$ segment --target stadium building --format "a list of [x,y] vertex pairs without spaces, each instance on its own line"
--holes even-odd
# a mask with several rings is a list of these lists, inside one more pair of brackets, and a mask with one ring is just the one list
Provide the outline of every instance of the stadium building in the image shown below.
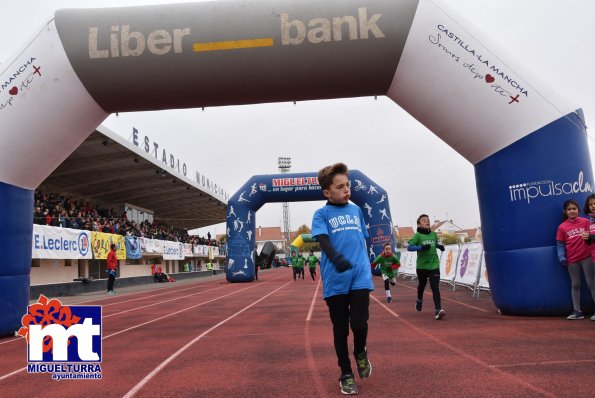
[[[90,213],[120,230],[99,234],[84,230],[84,224],[72,229],[69,220],[74,217],[81,224],[81,218],[64,210],[65,215],[55,214],[53,220],[35,217],[32,244],[31,297],[41,290],[55,296],[67,294],[82,283],[93,286],[95,281],[107,278],[105,254],[111,242],[118,243],[119,272],[120,284],[127,279],[130,284],[146,282],[157,268],[161,267],[164,272],[175,277],[197,276],[206,270],[205,264],[211,261],[215,270],[222,269],[225,257],[225,246],[214,240],[207,243],[206,238],[190,237],[191,244],[164,238],[160,233],[145,233],[141,239],[139,231],[122,232],[123,225],[158,225],[159,229],[179,236],[186,235],[188,230],[225,222],[228,194],[217,184],[198,172],[190,173],[184,162],[170,155],[156,143],[147,144],[134,128],[129,142],[101,124],[72,154],[41,183],[36,192],[35,207],[39,205],[37,198],[52,195],[53,199],[63,204],[71,198]],[[82,217],[92,223],[95,217]],[[97,287],[103,289],[105,283],[97,283]]]

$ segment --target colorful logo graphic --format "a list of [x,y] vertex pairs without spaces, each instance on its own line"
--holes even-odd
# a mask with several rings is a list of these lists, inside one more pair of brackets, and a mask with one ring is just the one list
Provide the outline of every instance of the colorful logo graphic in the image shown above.
[[78,241],[78,245],[79,251],[82,256],[86,256],[88,252],[90,247],[90,243],[87,234],[83,232],[79,234],[77,241]]
[[465,249],[462,256],[461,260],[460,269],[460,275],[462,278],[465,274],[468,266],[469,258],[469,249]]
[[[29,373],[53,373],[52,378],[57,380],[64,379],[101,379],[101,306],[63,306],[58,299],[49,299],[40,294],[38,302],[28,306],[28,312],[22,318],[22,326],[16,334],[26,338],[28,351],[27,358],[29,363],[27,368]],[[59,365],[49,365],[56,362]]]
[[449,250],[447,255],[445,271],[446,275],[449,275],[451,271],[453,259],[453,254],[452,250]]

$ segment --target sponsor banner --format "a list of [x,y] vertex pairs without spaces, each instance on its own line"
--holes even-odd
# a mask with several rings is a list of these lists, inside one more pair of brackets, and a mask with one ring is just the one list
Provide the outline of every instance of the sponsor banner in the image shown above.
[[400,273],[411,275],[416,275],[416,268],[417,252],[404,251],[401,256],[400,263],[401,261]]
[[179,242],[161,241],[159,242],[162,243],[163,251],[163,260],[183,260],[184,258],[183,248],[183,244]]
[[190,244],[183,244],[183,255],[186,257],[190,257],[193,255],[192,250],[192,245]]
[[487,268],[485,262],[485,252],[482,251],[481,256],[480,276],[479,279],[479,287],[480,287],[484,289],[489,289],[489,283],[488,279]]
[[202,246],[200,245],[193,245],[192,249],[192,253],[197,256],[201,254],[202,254]]
[[460,249],[459,259],[456,270],[455,283],[464,284],[472,286],[476,285],[481,262],[483,249],[482,245],[478,243],[474,243],[470,244],[463,244]]
[[219,256],[220,254],[219,247],[215,246],[214,248],[213,246],[213,255],[215,256]]
[[141,238],[141,251],[144,253],[162,253],[162,246],[161,241],[148,238]]
[[94,259],[107,259],[107,255],[110,250],[110,246],[112,243],[116,245],[116,253],[118,259],[126,259],[126,251],[125,236],[91,231],[91,237],[93,256]]
[[141,238],[135,237],[126,237],[125,239],[126,251],[126,255],[128,259],[139,259],[142,257],[141,250]]
[[45,259],[92,259],[92,253],[90,243],[90,232],[81,230],[38,225],[33,225],[32,254],[32,258]]
[[460,250],[459,245],[449,245],[445,246],[445,250],[442,254],[440,258],[440,268],[441,280],[448,281],[453,281],[455,278],[457,261]]

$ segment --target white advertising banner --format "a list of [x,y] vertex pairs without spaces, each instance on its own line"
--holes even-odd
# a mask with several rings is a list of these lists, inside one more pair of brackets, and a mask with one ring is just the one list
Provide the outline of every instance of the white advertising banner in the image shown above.
[[449,245],[445,246],[445,250],[442,254],[440,258],[440,268],[441,280],[448,281],[453,281],[455,277],[457,261],[460,250],[459,245]]
[[32,254],[32,258],[41,259],[92,259],[91,243],[89,231],[39,225],[33,224]]
[[481,262],[483,249],[482,245],[479,243],[473,243],[469,244],[463,244],[460,249],[459,259],[456,272],[455,281],[456,283],[474,286],[477,280],[479,270]]
[[163,260],[184,260],[184,253],[183,244],[179,242],[163,241],[158,241],[162,244],[163,252]]
[[186,257],[192,257],[193,253],[192,252],[192,245],[190,244],[183,244],[183,255]]
[[416,268],[417,252],[404,251],[401,256],[400,263],[401,261],[401,267],[399,268],[399,272],[408,275],[416,275]]
[[489,283],[488,278],[487,269],[485,261],[485,254],[482,250],[481,259],[481,265],[479,283],[479,287],[485,289],[489,289]]
[[162,241],[154,239],[146,238],[141,238],[141,249],[143,253],[161,253],[163,252],[163,248]]

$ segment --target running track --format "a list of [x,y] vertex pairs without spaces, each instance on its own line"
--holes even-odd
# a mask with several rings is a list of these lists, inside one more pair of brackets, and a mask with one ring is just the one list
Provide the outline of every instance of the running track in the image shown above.
[[[230,285],[221,277],[131,288],[114,296],[95,295],[63,298],[62,304],[99,304],[103,306],[103,380],[52,380],[50,374],[27,374],[26,369],[26,344],[23,338],[0,338],[0,396],[5,397],[224,397],[341,397],[337,380],[339,373],[332,343],[332,329],[319,284],[308,279],[294,282],[289,268],[260,272],[261,282]],[[453,292],[447,284],[441,287],[447,317],[441,321],[434,321],[430,293],[426,295],[422,313],[414,311],[415,282],[400,279],[393,291],[394,303],[385,304],[381,278],[374,278],[376,290],[371,297],[368,348],[374,372],[369,380],[356,379],[361,395],[371,397],[411,397],[415,396],[456,397],[593,397],[595,368],[595,322],[589,320],[569,321],[562,318],[518,317],[499,316],[486,292],[474,299],[465,287]]]

